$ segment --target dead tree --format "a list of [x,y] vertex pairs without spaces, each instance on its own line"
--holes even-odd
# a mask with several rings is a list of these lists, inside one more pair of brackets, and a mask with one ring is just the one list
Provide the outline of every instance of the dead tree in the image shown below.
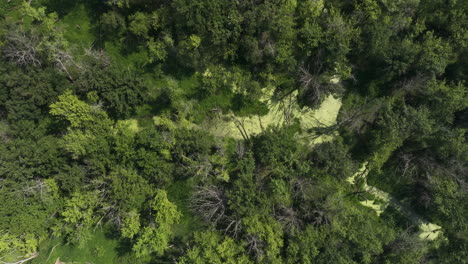
[[293,181],[292,186],[294,191],[293,194],[296,197],[302,199],[307,199],[310,195],[311,191],[312,191],[314,186],[310,180],[304,177],[297,177],[293,179]]
[[234,116],[233,115],[234,123],[238,129],[242,136],[245,141],[249,141],[249,136],[245,128],[244,119],[238,119]]
[[20,29],[10,30],[6,37],[6,43],[3,49],[3,53],[5,58],[9,61],[17,65],[22,66],[33,66],[37,67],[41,65],[40,56],[38,52],[37,47],[40,41],[39,36],[33,32],[26,32]]
[[303,95],[311,105],[319,105],[327,94],[325,92],[326,90],[321,80],[320,76],[316,73],[311,73],[308,69],[303,66],[299,67],[299,81],[301,86],[301,90]]
[[258,238],[257,236],[253,235],[248,235],[247,238],[247,247],[250,254],[254,256],[257,260],[260,260],[265,253],[264,249],[265,247],[265,242]]
[[198,187],[194,193],[190,201],[190,208],[199,215],[206,221],[216,225],[221,220],[225,217],[226,205],[226,199],[224,194],[222,190],[215,186],[210,186],[208,187]]
[[303,225],[302,221],[299,217],[297,211],[292,208],[287,207],[283,207],[279,209],[277,214],[276,217],[280,223],[282,223],[286,230],[290,232],[294,231],[295,230],[299,230],[302,226]]
[[74,61],[72,55],[68,52],[64,50],[58,48],[55,48],[50,51],[53,52],[53,60],[57,68],[58,68],[67,74],[68,79],[73,82],[74,80],[70,73],[68,69],[69,65],[73,65],[81,69],[81,66],[77,65]]
[[226,216],[223,222],[226,226],[224,230],[225,232],[226,233],[235,238],[237,238],[241,231],[242,231],[241,220],[231,216]]
[[326,225],[330,224],[331,220],[327,211],[322,209],[316,209],[312,211],[313,215],[313,219],[312,224],[316,226]]
[[330,224],[336,215],[341,211],[342,204],[342,198],[336,197],[329,197],[322,202],[316,205],[314,209],[310,213],[309,217],[312,221],[312,224],[316,226],[326,225]]
[[242,159],[246,153],[246,150],[243,142],[241,141],[236,141],[236,145],[235,152],[240,160],[241,159]]
[[91,47],[90,47],[85,50],[85,55],[87,56],[97,63],[102,67],[108,67],[111,63],[111,58],[107,55],[103,49],[94,49]]
[[0,263],[5,264],[21,264],[33,259],[39,256],[40,255],[36,252],[35,252],[31,254],[30,253],[29,257],[26,258],[15,262],[10,262],[0,261]]
[[417,227],[411,226],[405,230],[399,234],[399,235],[388,247],[391,251],[396,252],[401,252],[406,251],[413,250],[417,248],[421,248],[425,245],[425,241],[420,239],[417,235],[414,234],[414,229]]

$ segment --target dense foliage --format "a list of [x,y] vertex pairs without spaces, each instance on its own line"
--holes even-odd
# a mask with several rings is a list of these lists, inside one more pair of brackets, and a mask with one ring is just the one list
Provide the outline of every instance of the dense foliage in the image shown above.
[[[99,231],[118,245],[114,248],[95,247],[90,252],[102,263],[392,263],[467,263],[468,257],[468,60],[468,2],[460,0],[237,0],[13,0],[0,2],[0,262],[11,263],[30,258],[34,263],[55,263],[50,256],[64,245],[85,251]],[[280,125],[263,127],[261,133],[251,133],[238,118],[268,115],[271,102],[278,102],[292,95],[301,109],[317,110],[330,95],[343,101],[336,123],[305,130],[297,117]],[[392,201],[380,214],[362,203],[369,200],[385,203],[369,191],[369,185],[389,193]],[[230,116],[243,137],[217,134],[209,129]],[[421,218],[440,227],[435,240],[420,237]],[[364,163],[366,176],[349,181]],[[115,251],[115,258],[104,260],[105,250]],[[71,259],[64,253],[61,260],[87,262],[91,259]],[[313,141],[323,135],[327,140]]]

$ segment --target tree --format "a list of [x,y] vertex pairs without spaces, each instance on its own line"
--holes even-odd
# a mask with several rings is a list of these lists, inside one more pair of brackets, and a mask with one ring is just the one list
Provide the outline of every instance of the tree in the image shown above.
[[213,230],[207,230],[209,231],[197,232],[195,233],[193,242],[191,246],[184,255],[176,262],[182,264],[188,263],[199,264],[207,263],[220,264],[224,263],[229,264],[242,264],[253,263],[248,257],[243,246],[238,244],[234,239],[223,235],[217,231]]
[[123,220],[121,228],[122,237],[133,239],[132,238],[139,233],[141,225],[140,224],[140,215],[134,211],[132,211],[126,215]]
[[226,206],[226,198],[223,190],[216,186],[199,186],[195,191],[191,199],[190,200],[191,208],[195,213],[200,215],[206,222],[213,223],[215,226],[219,221],[224,220],[225,216]]
[[147,38],[148,37],[149,27],[149,17],[145,14],[141,12],[136,12],[129,17],[130,22],[129,25],[129,30],[134,34],[139,37]]
[[[63,151],[60,147],[58,139],[52,136],[44,136],[40,135],[37,139],[31,138],[22,139],[22,138],[15,139],[4,143],[0,147],[0,177],[17,182],[26,182],[30,180],[49,178],[60,171],[66,166],[66,160],[63,156]],[[40,128],[35,129],[40,130]]]
[[283,234],[281,230],[281,225],[273,219],[269,217],[263,217],[259,215],[255,215],[243,219],[243,225],[245,226],[247,246],[250,252],[258,262],[281,263],[282,261],[280,253],[283,246]]
[[116,168],[110,173],[108,177],[110,188],[110,202],[116,203],[118,210],[124,211],[124,212],[132,210],[138,210],[142,207],[144,202],[150,197],[152,193],[151,186],[146,180],[139,175],[134,170],[130,169],[120,168]]
[[293,237],[288,241],[287,251],[287,263],[299,263],[310,264],[314,263],[316,256],[320,254],[320,246],[318,245],[321,241],[325,241],[325,234],[322,227],[318,229],[311,226],[309,226],[299,234]]
[[148,97],[148,87],[142,78],[137,72],[130,70],[114,66],[104,68],[94,67],[84,72],[77,81],[78,89],[78,93],[82,95],[86,95],[91,92],[95,91],[97,94],[104,108],[112,118],[121,119],[130,117],[135,112],[135,107],[145,102]]
[[92,109],[89,105],[84,102],[79,100],[77,96],[75,95],[69,90],[59,97],[59,101],[55,103],[50,106],[50,113],[55,116],[59,116],[66,119],[70,124],[70,128],[83,128],[85,127],[94,120],[93,116]]
[[34,32],[25,32],[18,29],[14,30],[11,30],[6,37],[6,45],[3,50],[4,55],[6,59],[20,66],[30,66],[37,67],[41,65],[41,60],[40,55],[38,49],[39,40],[39,36]]
[[261,191],[260,194],[257,190],[254,172],[255,168],[255,162],[252,153],[248,153],[245,157],[238,161],[237,165],[239,171],[232,183],[232,188],[227,193],[229,210],[232,210],[241,216],[248,215],[252,212],[262,210],[264,210],[264,203],[267,199],[263,197],[264,195]]
[[169,246],[169,242],[173,234],[172,231],[172,226],[179,222],[181,215],[176,206],[168,200],[166,191],[162,190],[157,190],[154,198],[152,202],[152,210],[154,210],[154,222],[152,225],[144,227],[142,231],[140,232],[135,244],[134,243],[133,250],[137,257],[147,257],[153,254],[160,256],[166,251]]
[[51,179],[42,180],[40,179],[26,181],[20,184],[0,178],[2,182],[2,187],[0,191],[0,198],[2,201],[0,208],[0,258],[6,257],[10,254],[27,255],[36,252],[40,243],[47,238],[50,227],[54,225],[55,219],[49,217],[58,211],[60,207],[60,202],[57,183]]
[[50,114],[66,120],[70,124],[67,128],[67,132],[63,137],[65,149],[70,153],[73,159],[79,159],[90,156],[95,157],[90,160],[97,161],[94,165],[97,170],[105,170],[104,166],[109,162],[109,138],[113,122],[108,118],[106,113],[98,108],[94,108],[82,101],[70,91],[68,91],[59,97],[59,101],[51,105]]
[[338,139],[334,141],[322,143],[315,147],[310,155],[310,158],[313,163],[313,168],[316,169],[316,174],[320,174],[322,176],[330,176],[335,177],[339,179],[343,179],[347,178],[351,175],[356,171],[356,165],[352,159],[348,151],[342,142]]
[[46,13],[45,7],[33,8],[29,2],[22,2],[21,11],[26,15],[39,23],[38,29],[40,36],[40,40],[37,44],[36,48],[47,61],[66,73],[69,79],[73,81],[73,78],[68,70],[69,66],[75,66],[79,67],[75,62],[69,50],[69,43],[65,38],[62,30],[57,25],[58,15],[55,13]]
[[7,119],[11,122],[17,122],[23,120],[34,120],[37,124],[40,120],[44,121],[49,109],[49,105],[57,100],[58,96],[62,94],[70,85],[64,75],[49,67],[40,69],[28,67],[27,69],[21,69],[5,63],[0,66],[0,95],[0,107],[5,109]]
[[53,228],[53,234],[58,237],[64,236],[67,240],[68,243],[79,245],[81,248],[90,238],[92,229],[100,220],[101,216],[98,210],[101,207],[99,195],[95,192],[75,192],[70,198],[66,200],[63,210],[60,214],[65,224],[59,223]]

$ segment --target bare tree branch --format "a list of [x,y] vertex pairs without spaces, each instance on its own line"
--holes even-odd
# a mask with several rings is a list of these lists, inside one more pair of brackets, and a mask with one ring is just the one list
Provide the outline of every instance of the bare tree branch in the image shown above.
[[10,30],[6,36],[6,44],[3,50],[4,57],[11,62],[17,65],[22,66],[33,66],[37,67],[41,65],[40,56],[37,49],[37,46],[40,40],[39,36],[33,32],[26,32],[20,29]]
[[226,203],[226,199],[222,190],[215,186],[211,186],[207,187],[198,187],[194,193],[190,201],[190,207],[194,212],[198,214],[206,221],[212,223],[216,225],[219,221],[225,217]]

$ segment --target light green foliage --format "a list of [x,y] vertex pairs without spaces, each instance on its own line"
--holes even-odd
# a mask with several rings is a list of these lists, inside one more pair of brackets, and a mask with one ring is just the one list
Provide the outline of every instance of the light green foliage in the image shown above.
[[140,218],[139,214],[134,211],[133,211],[124,217],[124,218],[121,229],[122,236],[126,238],[132,238],[137,234],[139,233],[140,229]]
[[162,255],[169,246],[169,242],[172,236],[172,226],[179,222],[181,215],[176,206],[168,200],[166,191],[162,190],[157,190],[154,198],[152,202],[152,208],[154,211],[154,226],[148,226],[143,229],[133,247],[133,250],[137,257],[146,257],[152,254],[158,255],[158,256]]
[[70,132],[65,135],[64,135],[63,139],[65,144],[65,148],[71,155],[73,159],[78,159],[88,154],[87,144],[88,142],[92,142],[95,138],[92,134],[78,130],[71,130]]
[[48,62],[57,64],[58,68],[64,71],[71,77],[67,69],[68,62],[72,59],[69,53],[69,42],[64,38],[63,32],[57,24],[58,16],[56,13],[46,13],[45,7],[34,8],[27,2],[23,2],[21,9],[24,15],[30,17],[35,21],[39,22],[41,26],[39,27],[40,33],[40,40],[36,48],[47,58]]
[[76,244],[83,246],[90,237],[90,235],[95,224],[99,221],[98,217],[99,215],[97,211],[100,205],[98,194],[93,192],[76,192],[66,201],[63,210],[60,214],[63,218],[64,226],[60,224],[54,227],[54,236],[65,236],[68,243]]
[[375,20],[377,20],[381,14],[381,10],[378,4],[378,1],[374,0],[365,0],[364,2],[363,0],[359,7],[368,15],[370,19]]
[[35,20],[42,22],[47,29],[49,30],[53,30],[55,20],[57,19],[57,14],[55,13],[51,13],[47,14],[46,12],[46,8],[44,7],[35,8],[30,5],[30,3],[24,2],[23,2],[21,6],[22,12],[26,15],[31,17]]
[[277,54],[275,58],[276,62],[279,64],[286,64],[284,63],[294,64],[294,61],[291,61],[291,58],[293,58],[293,46],[292,42],[288,41],[282,41],[277,44],[276,50]]
[[152,208],[155,212],[155,221],[160,228],[166,229],[170,229],[169,227],[174,224],[179,222],[181,214],[177,209],[176,205],[170,202],[167,197],[167,192],[163,190],[157,190],[154,198],[152,202]]
[[76,224],[81,223],[88,224],[93,222],[93,211],[97,205],[97,198],[95,194],[91,193],[75,193],[65,204],[65,210],[61,213],[64,218],[65,222],[71,223],[72,224]]
[[128,120],[117,121],[114,128],[114,136],[113,138],[114,144],[113,148],[116,153],[116,155],[123,164],[127,164],[129,162],[133,159],[136,152],[134,148],[135,139],[135,135],[140,129],[138,125],[138,121],[133,119]]
[[167,231],[167,230],[160,229],[152,227],[145,227],[141,232],[141,234],[136,242],[133,246],[133,250],[137,258],[147,257],[151,255],[151,254],[155,254],[159,256],[163,255],[164,251],[168,248],[169,241],[169,237]]
[[324,1],[322,0],[307,0],[303,1],[299,1],[299,8],[301,17],[305,17],[307,19],[312,19],[317,17],[321,14],[324,7]]
[[200,46],[201,42],[201,38],[197,35],[193,34],[189,37],[190,40],[190,44],[193,49],[197,49]]
[[270,263],[282,263],[280,253],[283,246],[283,238],[282,229],[280,224],[270,217],[266,217],[258,215],[254,215],[243,219],[243,223],[246,227],[247,236],[250,237],[249,240],[250,245],[253,249],[256,256],[257,260],[261,262],[264,261]]
[[[74,245],[63,243],[62,238],[48,239],[40,244],[38,256],[29,262],[36,264],[53,263],[59,258],[63,262],[75,262],[84,263],[88,262],[104,264],[125,263],[125,258],[128,258],[128,254],[122,254],[119,245],[119,241],[108,237],[109,232],[114,232],[116,231],[105,227],[103,228],[98,228],[92,232],[89,239],[84,247],[78,247]],[[133,264],[144,264],[141,262],[136,261],[133,255]]]
[[150,24],[147,14],[141,12],[137,12],[135,13],[129,17],[130,22],[129,27],[130,32],[131,32],[137,36],[146,38],[148,35]]
[[167,58],[168,54],[166,50],[166,45],[163,41],[159,40],[156,41],[152,38],[150,38],[147,44],[148,45],[149,55],[149,62],[151,63],[157,61],[163,61]]
[[91,107],[84,102],[79,100],[77,96],[70,91],[68,91],[58,97],[59,101],[55,103],[50,106],[50,112],[52,115],[59,116],[66,119],[70,122],[71,128],[83,128],[89,122],[93,121],[93,117],[91,111]]
[[194,236],[194,245],[186,252],[184,256],[179,259],[177,263],[184,264],[189,264],[187,263],[198,264],[210,263],[217,264],[243,264],[252,263],[246,254],[245,250],[242,246],[237,244],[236,241],[229,237],[225,236],[214,230],[208,230],[210,231],[196,232]]
[[16,183],[11,180],[2,180],[2,187],[0,191],[0,199],[2,203],[0,207],[0,257],[4,257],[10,254],[17,255],[24,255],[36,252],[38,246],[48,235],[48,230],[54,223],[54,219],[50,219],[50,215],[56,213],[60,204],[59,193],[57,193],[57,186],[54,180],[50,179],[44,180],[29,180],[23,179],[23,184]]
[[270,198],[272,202],[278,205],[287,207],[291,206],[292,202],[290,190],[290,186],[289,185],[286,181],[279,179],[272,179],[269,185],[269,187],[271,191],[271,198]]
[[26,255],[35,252],[37,248],[39,243],[39,239],[32,234],[28,233],[20,236],[14,236],[6,232],[0,232],[0,257],[5,257],[11,254],[16,252]]
[[135,170],[131,169],[120,168],[116,168],[108,177],[110,184],[110,189],[111,200],[117,203],[117,206],[120,210],[127,211],[133,210],[141,208],[143,204],[148,198],[152,194],[151,186],[144,178],[137,174]]
[[129,8],[132,1],[133,0],[107,0],[106,3],[107,4],[111,6],[114,5],[120,8]]
[[449,63],[453,55],[451,50],[449,44],[444,42],[441,38],[434,36],[434,32],[428,30],[424,35],[424,39],[422,44],[421,57],[420,62],[422,68],[426,70],[434,73],[438,75],[442,74]]
[[67,128],[68,132],[63,138],[66,151],[67,149],[71,154],[73,159],[78,159],[88,155],[92,155],[105,150],[108,149],[108,143],[105,139],[111,131],[112,122],[108,118],[105,112],[99,109],[94,109],[84,102],[79,100],[77,96],[68,91],[59,97],[59,101],[50,106],[51,110],[50,111],[51,114],[62,118],[68,121],[71,125]]

